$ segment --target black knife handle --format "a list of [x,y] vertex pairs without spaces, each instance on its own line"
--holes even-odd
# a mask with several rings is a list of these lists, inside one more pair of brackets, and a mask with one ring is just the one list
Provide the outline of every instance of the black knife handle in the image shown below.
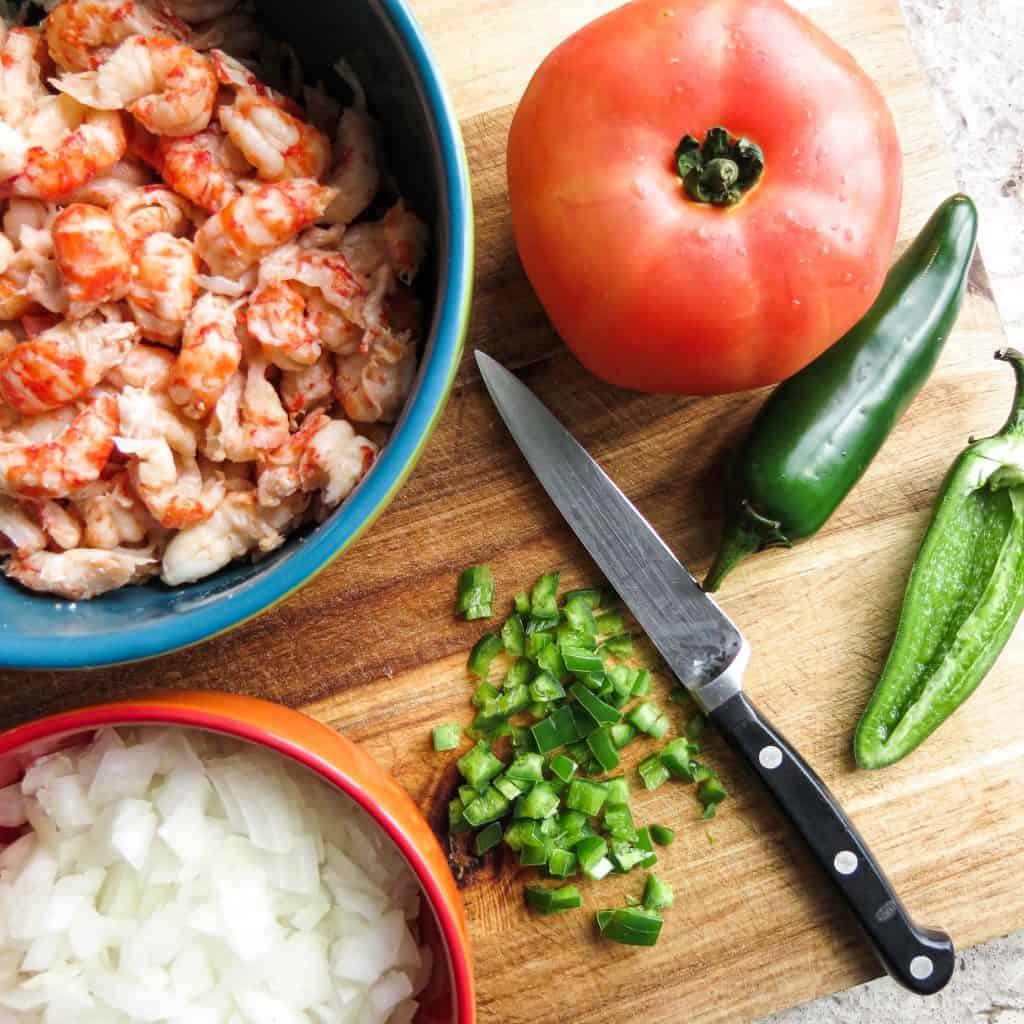
[[735,694],[708,715],[726,739],[755,769],[785,814],[798,828],[814,855],[847,902],[866,933],[889,976],[919,995],[935,994],[947,984],[955,968],[955,951],[950,937],[942,931],[918,926],[911,918],[875,858],[828,788],[792,746],[779,734],[742,693]]

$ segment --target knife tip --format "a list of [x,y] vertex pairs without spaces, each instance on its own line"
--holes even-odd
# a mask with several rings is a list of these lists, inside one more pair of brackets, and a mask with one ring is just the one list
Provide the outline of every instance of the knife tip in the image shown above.
[[477,348],[474,353],[478,367],[482,373],[486,373],[499,365],[493,358],[481,350]]

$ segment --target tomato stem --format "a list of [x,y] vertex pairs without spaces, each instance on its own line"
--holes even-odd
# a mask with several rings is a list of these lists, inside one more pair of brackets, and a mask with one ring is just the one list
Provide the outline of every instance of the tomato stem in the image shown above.
[[695,201],[718,206],[732,206],[757,185],[764,171],[764,154],[760,147],[748,139],[732,137],[725,127],[718,126],[707,130],[703,143],[691,134],[685,135],[676,150],[675,157],[678,172],[689,197]]

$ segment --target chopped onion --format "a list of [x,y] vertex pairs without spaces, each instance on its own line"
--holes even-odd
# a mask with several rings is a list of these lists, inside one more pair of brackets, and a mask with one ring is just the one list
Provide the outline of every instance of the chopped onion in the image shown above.
[[133,1024],[410,1024],[433,965],[430,950],[416,941],[419,884],[396,848],[353,801],[282,759],[252,746],[188,730],[146,728],[133,731],[100,730],[89,745],[44,753],[27,766],[22,782],[0,788],[0,827],[27,827],[25,834],[0,852],[0,1024]]
[[118,797],[142,797],[149,787],[157,766],[158,752],[152,745],[143,745],[131,748],[113,748],[105,752],[99,761],[89,789],[89,801],[102,807]]

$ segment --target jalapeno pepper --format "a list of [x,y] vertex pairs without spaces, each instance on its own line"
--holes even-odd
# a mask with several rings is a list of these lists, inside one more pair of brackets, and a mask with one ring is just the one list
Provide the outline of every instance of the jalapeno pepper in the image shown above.
[[998,434],[972,443],[959,457],[947,478],[909,580],[894,642],[876,689],[856,731],[854,746],[857,763],[866,769],[886,766],[909,754],[951,715],[977,688],[1006,643],[1024,609],[1024,356],[1012,349],[996,355],[1010,363],[1016,374],[1016,392],[1010,418]]
[[775,390],[760,411],[745,442],[730,466],[728,482],[726,529],[723,542],[703,586],[709,591],[717,590],[726,574],[744,557],[769,546],[786,546],[817,533],[862,475],[907,407],[927,380],[960,311],[977,233],[977,212],[967,195],[954,195],[938,208],[915,241],[892,267],[879,297],[863,319],[830,349]]

